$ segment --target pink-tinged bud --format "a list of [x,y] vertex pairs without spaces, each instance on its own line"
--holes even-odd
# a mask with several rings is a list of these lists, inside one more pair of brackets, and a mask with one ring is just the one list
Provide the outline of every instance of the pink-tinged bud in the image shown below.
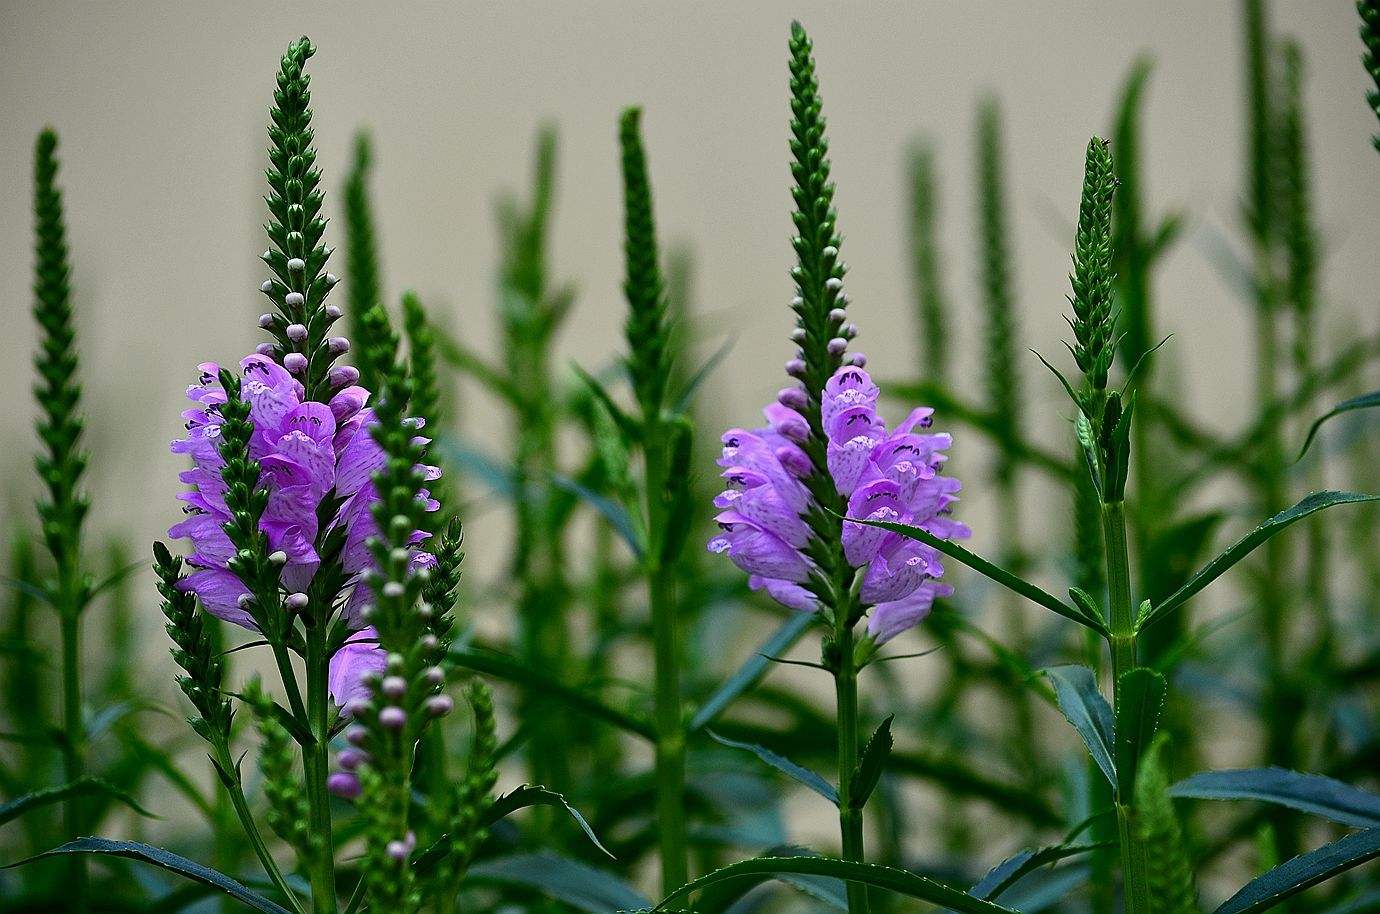
[[425,670],[423,674],[424,681],[431,686],[440,686],[445,680],[445,674],[443,669],[438,666],[433,666]]
[[353,385],[359,380],[359,373],[357,369],[352,366],[337,366],[332,368],[328,374],[328,378],[329,382],[332,387],[344,387]]
[[325,280],[327,287],[332,287],[338,283],[339,279],[333,273],[327,273],[325,276]]
[[381,710],[378,717],[380,725],[387,729],[394,730],[399,730],[405,727],[407,716],[401,707],[389,706]]
[[331,337],[328,341],[328,351],[335,355],[339,355],[349,351],[350,347],[350,342],[346,337]]
[[846,319],[846,311],[842,308],[838,308],[836,307],[830,311],[828,317],[831,322],[837,324],[843,323]]
[[421,637],[419,642],[424,650],[430,652],[437,650],[440,646],[438,638],[433,634],[429,633]]
[[808,405],[808,397],[803,389],[796,387],[782,389],[778,394],[778,402],[785,407],[799,411],[804,410]]
[[387,697],[395,700],[400,699],[406,695],[407,689],[407,682],[403,677],[397,676],[389,676],[384,678],[381,684],[381,691]]
[[806,331],[802,328],[797,327],[797,328],[793,330],[790,337],[793,342],[799,344],[804,342],[807,337]]
[[787,471],[797,478],[804,478],[812,472],[813,466],[808,456],[798,448],[786,447],[776,448],[775,455],[778,460]]
[[273,357],[276,352],[276,347],[270,343],[263,343],[256,346],[256,353],[266,357]]
[[306,593],[298,592],[290,594],[285,598],[284,603],[287,608],[294,612],[299,612],[307,607],[309,599]]
[[866,366],[866,358],[864,354],[860,353],[853,353],[849,358],[849,364],[861,368]]
[[273,289],[273,284],[272,280],[265,280],[261,285],[260,289],[264,294],[270,293]]
[[289,259],[287,262],[287,266],[290,271],[297,272],[303,271],[305,268],[305,261],[301,258],[294,257]]
[[266,329],[270,328],[273,324],[275,320],[275,316],[270,313],[263,313],[258,320],[258,324],[261,328]]
[[827,346],[827,350],[831,355],[838,356],[843,354],[847,349],[848,341],[841,337],[835,337],[828,342]]
[[858,329],[856,323],[849,323],[840,331],[840,335],[849,340],[854,339],[858,333]]
[[325,307],[324,312],[329,319],[333,321],[339,319],[342,315],[342,310],[337,306],[332,304]]
[[339,771],[329,775],[326,782],[327,790],[334,795],[346,799],[355,799],[361,794],[361,785],[358,777],[349,772]]
[[305,297],[301,292],[293,291],[286,294],[284,298],[284,303],[290,307],[301,307],[305,302]]
[[785,366],[785,370],[788,375],[799,378],[804,376],[806,372],[806,364],[802,359],[796,358],[787,362]]
[[451,713],[454,707],[453,700],[447,695],[442,694],[433,696],[427,699],[425,703],[426,711],[434,717],[441,717]]
[[367,744],[369,737],[368,732],[360,727],[352,727],[346,731],[345,736],[346,740],[353,745],[358,747]]
[[307,328],[303,325],[299,323],[294,323],[287,326],[285,333],[290,340],[300,343],[307,338]]
[[300,374],[307,368],[307,359],[302,353],[292,352],[284,356],[283,363],[284,367],[292,374]]
[[834,293],[841,291],[843,285],[842,280],[836,277],[831,277],[825,281],[825,288]]
[[355,698],[346,703],[342,711],[347,717],[358,719],[369,711],[373,704],[366,698]]
[[337,757],[338,764],[344,769],[351,771],[356,769],[368,759],[368,755],[360,750],[353,748],[346,748],[341,751]]
[[277,567],[282,567],[287,563],[288,557],[285,551],[278,550],[269,554],[268,559],[269,563]]
[[407,858],[409,853],[404,842],[400,840],[392,840],[386,846],[386,853],[392,859],[398,862],[404,862]]

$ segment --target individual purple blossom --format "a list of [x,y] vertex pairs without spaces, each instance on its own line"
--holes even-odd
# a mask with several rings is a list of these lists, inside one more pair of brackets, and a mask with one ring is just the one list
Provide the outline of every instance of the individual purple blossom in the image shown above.
[[[791,390],[764,410],[768,425],[754,429],[732,429],[723,436],[722,475],[730,486],[715,499],[721,532],[708,542],[709,551],[724,553],[749,576],[749,585],[791,608],[811,613],[821,606],[811,584],[818,571],[805,548],[814,535],[804,516],[814,503],[802,480],[814,469],[801,444],[810,434],[809,422],[793,407],[803,399]],[[948,515],[960,489],[959,480],[939,474],[952,438],[945,433],[928,433],[934,410],[919,407],[890,432],[876,410],[879,390],[860,366],[841,367],[827,382],[820,402],[828,473],[839,494],[847,499],[848,517],[912,525],[943,539],[966,538],[971,531]],[[859,596],[869,610],[868,633],[881,644],[926,618],[935,598],[952,594],[952,588],[938,580],[945,572],[937,550],[896,533],[842,520],[841,539],[846,560],[855,568],[865,568]]]
[[355,703],[369,699],[373,694],[369,683],[372,678],[382,674],[387,665],[386,654],[378,645],[377,634],[371,626],[352,635],[331,657],[328,667],[328,690],[337,705],[350,714]]
[[[348,627],[363,628],[362,610],[372,598],[360,575],[374,564],[366,541],[378,532],[370,507],[379,499],[371,475],[385,463],[385,455],[367,429],[375,417],[366,405],[370,391],[351,383],[336,390],[328,403],[306,400],[302,383],[269,356],[254,354],[243,359],[241,396],[249,403],[254,430],[248,450],[261,467],[260,482],[270,493],[259,524],[273,553],[285,555],[280,581],[287,594],[304,592],[322,561],[315,548],[324,533],[343,526],[346,540],[340,560],[353,588],[342,611]],[[215,363],[203,363],[199,382],[187,390],[193,406],[184,412],[187,436],[172,442],[172,452],[190,455],[194,467],[179,476],[191,488],[179,496],[188,517],[168,530],[171,537],[190,539],[194,550],[187,563],[197,569],[178,586],[196,594],[210,614],[253,630],[256,626],[245,605],[250,590],[226,567],[235,550],[222,525],[230,520],[221,471],[225,463],[219,452],[220,407],[226,400]],[[322,506],[329,498],[338,503],[321,530]],[[434,565],[433,555],[417,552],[413,567]],[[429,481],[441,475],[438,468],[424,465],[421,469]],[[429,511],[440,507],[423,492]],[[420,544],[427,536],[418,530],[412,545]]]

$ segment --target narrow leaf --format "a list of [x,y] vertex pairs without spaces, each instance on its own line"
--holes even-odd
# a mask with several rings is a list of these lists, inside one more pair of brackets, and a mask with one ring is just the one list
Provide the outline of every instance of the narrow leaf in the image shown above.
[[613,860],[614,856],[600,841],[592,828],[580,812],[571,805],[562,794],[540,786],[530,785],[523,785],[497,798],[490,807],[483,819],[483,824],[489,827],[513,812],[523,808],[546,805],[563,808],[575,821],[591,842],[601,851]]
[[151,864],[220,891],[253,909],[268,914],[290,914],[289,910],[258,895],[236,880],[222,873],[161,848],[136,842],[118,841],[97,837],[87,837],[73,840],[56,848],[3,867],[8,869],[39,860],[67,854],[91,854],[115,856]]
[[1158,727],[1167,692],[1167,684],[1160,672],[1140,666],[1124,673],[1119,678],[1118,701],[1115,711],[1115,757],[1119,796],[1130,797],[1134,789],[1137,766],[1142,755],[1149,746]]
[[1171,797],[1182,798],[1229,800],[1244,799],[1271,803],[1322,817],[1344,825],[1365,828],[1380,827],[1380,796],[1322,775],[1301,773],[1274,767],[1270,768],[1201,772],[1187,778],[1170,787]]
[[1112,845],[1100,843],[1080,845],[1054,845],[1032,850],[1024,850],[1014,855],[995,867],[968,891],[970,895],[985,900],[994,901],[1027,875],[1042,867],[1055,863],[1067,858],[1087,853]]
[[849,802],[852,808],[861,810],[879,781],[891,752],[893,740],[891,725],[895,715],[889,715],[878,727],[866,745],[860,759],[851,784]]
[[1140,619],[1136,629],[1141,630],[1183,604],[1268,539],[1294,523],[1318,511],[1337,505],[1376,501],[1380,496],[1358,493],[1334,491],[1313,492],[1291,507],[1275,515],[1243,537],[1197,572],[1181,587]]
[[799,765],[780,755],[759,745],[735,741],[721,736],[711,731],[707,731],[714,740],[727,747],[744,750],[752,753],[768,765],[784,773],[828,800],[837,806],[840,802],[837,790],[819,774]]
[[1054,687],[1058,706],[1083,740],[1092,758],[1113,786],[1118,784],[1113,753],[1114,737],[1113,711],[1098,689],[1095,677],[1090,669],[1076,664],[1049,668],[1043,671]]
[[1215,914],[1255,914],[1272,909],[1289,898],[1380,855],[1380,827],[1352,833],[1339,840],[1285,862],[1249,883],[1216,910]]
[[552,474],[551,481],[555,486],[579,497],[600,513],[631,549],[640,560],[645,550],[636,523],[626,509],[616,501],[592,490],[575,480],[559,474]]
[[87,776],[60,786],[32,792],[0,804],[0,826],[35,809],[54,804],[75,796],[94,794],[104,794],[120,801],[141,815],[150,818],[159,818],[138,803],[129,793],[101,779]]
[[710,723],[734,701],[757,684],[764,675],[772,658],[787,650],[801,638],[815,620],[813,614],[795,613],[790,616],[705,702],[694,715],[689,726],[690,732],[698,731]]
[[1370,393],[1357,396],[1339,403],[1326,413],[1314,421],[1310,428],[1297,459],[1301,459],[1306,454],[1322,425],[1335,416],[1355,410],[1372,408],[1380,406],[1380,391],[1375,391]]
[[648,910],[653,903],[613,875],[572,859],[544,851],[496,858],[477,863],[469,869],[467,878],[520,885],[532,888],[589,914],[614,914],[621,911]]

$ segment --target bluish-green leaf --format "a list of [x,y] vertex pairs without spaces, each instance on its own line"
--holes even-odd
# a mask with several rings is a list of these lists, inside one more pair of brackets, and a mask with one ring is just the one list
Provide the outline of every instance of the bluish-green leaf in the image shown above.
[[1157,730],[1167,694],[1167,684],[1160,672],[1144,667],[1139,667],[1122,673],[1119,679],[1115,712],[1115,731],[1114,756],[1118,777],[1119,796],[1130,797],[1134,788],[1136,771],[1141,755],[1149,746]]
[[590,841],[601,851],[613,860],[614,856],[600,841],[592,828],[580,812],[571,805],[562,794],[537,785],[523,785],[495,799],[482,821],[485,826],[492,825],[513,812],[523,808],[545,805],[562,808],[572,817]]
[[1326,413],[1313,422],[1310,428],[1299,454],[1299,460],[1306,454],[1322,425],[1335,416],[1355,410],[1374,408],[1380,405],[1380,391],[1375,391],[1348,399],[1339,403]]
[[1272,767],[1256,769],[1210,771],[1193,775],[1171,786],[1170,795],[1179,798],[1234,800],[1254,800],[1283,806],[1349,826],[1365,828],[1380,827],[1380,796],[1322,775],[1301,773]]
[[1380,855],[1380,827],[1352,833],[1339,840],[1285,862],[1249,883],[1216,910],[1215,914],[1259,914],[1275,907],[1289,898]]
[[1184,585],[1137,620],[1137,631],[1142,630],[1181,605],[1245,557],[1257,547],[1289,526],[1316,512],[1336,505],[1376,501],[1380,496],[1358,493],[1334,491],[1313,492],[1291,507],[1275,515],[1243,537],[1193,575]]
[[264,914],[290,914],[288,909],[260,896],[238,881],[222,873],[161,848],[136,842],[118,841],[96,837],[87,837],[74,840],[53,849],[18,862],[6,865],[6,869],[57,856],[73,854],[91,854],[121,857],[154,865],[217,890]]
[[1043,670],[1055,689],[1056,700],[1060,709],[1084,741],[1093,759],[1112,785],[1118,784],[1113,752],[1114,740],[1114,717],[1112,709],[1098,689],[1095,676],[1089,668],[1077,665],[1064,665]]
[[755,651],[742,664],[705,702],[695,714],[690,722],[689,731],[695,732],[710,723],[735,700],[758,683],[767,670],[770,658],[777,656],[795,644],[815,621],[814,614],[796,613],[787,618],[777,630]]
[[129,793],[101,779],[87,776],[67,784],[28,793],[0,804],[0,826],[34,809],[61,802],[72,797],[93,794],[104,794],[118,800],[144,817],[159,818],[139,804]]
[[714,871],[675,890],[658,904],[657,909],[676,907],[675,903],[700,890],[728,880],[757,875],[775,876],[785,873],[831,877],[897,893],[948,907],[961,914],[1012,914],[1011,909],[979,899],[946,885],[903,869],[822,857],[797,856],[793,857],[764,857],[738,862]]
[[725,746],[750,752],[767,764],[812,790],[837,806],[840,802],[837,789],[820,775],[760,745],[735,741],[721,736],[711,731],[707,731],[714,740]]
[[647,910],[653,903],[614,875],[591,867],[581,862],[544,851],[528,854],[520,854],[486,860],[471,867],[466,878],[519,885],[534,889],[589,914],[615,914],[620,911]]
[[1049,846],[1033,850],[1023,850],[997,865],[969,890],[970,895],[987,901],[996,901],[1013,886],[1032,872],[1070,857],[1076,856],[1113,845],[1098,843],[1079,845],[1066,844]]

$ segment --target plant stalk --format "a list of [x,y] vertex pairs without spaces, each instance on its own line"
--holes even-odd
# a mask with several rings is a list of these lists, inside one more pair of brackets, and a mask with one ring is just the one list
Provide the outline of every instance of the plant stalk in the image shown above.
[[328,661],[322,625],[308,625],[306,666],[307,676],[307,713],[313,739],[309,746],[302,746],[304,773],[306,780],[309,822],[313,841],[312,852],[307,864],[309,881],[312,889],[312,905],[314,914],[334,914],[337,908],[335,884],[333,836],[326,780],[329,773]]
[[[858,762],[859,729],[858,724],[857,671],[855,660],[855,638],[847,607],[837,607],[834,645],[838,654],[834,671],[837,709],[838,767],[838,802],[843,860],[860,863],[864,861],[864,847],[862,809],[854,805],[851,798],[853,778]],[[848,914],[868,914],[869,904],[866,886],[851,881],[847,883]]]
[[[63,718],[64,741],[63,748],[64,777],[67,783],[73,783],[83,776],[85,735],[81,706],[80,664],[81,658],[81,606],[70,594],[76,570],[64,569],[58,586],[65,592],[60,606],[64,713]],[[67,889],[70,911],[81,914],[89,909],[87,867],[82,855],[73,855],[69,865],[70,884]],[[63,806],[64,831],[69,839],[81,837],[84,827],[80,796],[68,797]]]

